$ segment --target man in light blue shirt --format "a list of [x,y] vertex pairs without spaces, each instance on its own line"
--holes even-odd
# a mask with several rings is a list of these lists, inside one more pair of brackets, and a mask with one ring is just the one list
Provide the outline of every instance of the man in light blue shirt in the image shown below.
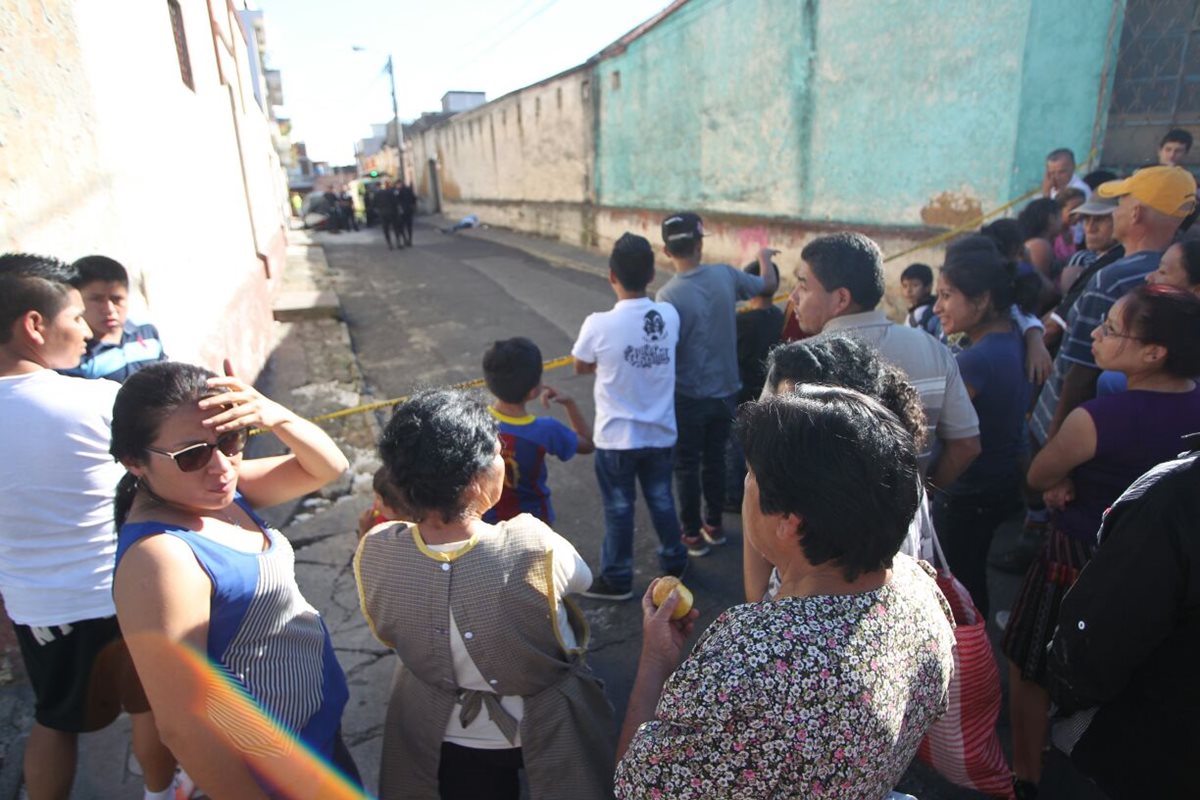
[[[681,318],[677,353],[675,407],[678,436],[675,453],[675,475],[683,542],[692,556],[707,555],[710,546],[726,543],[721,527],[725,488],[724,448],[727,441],[741,384],[737,362],[736,302],[777,290],[779,276],[769,263],[776,251],[764,248],[759,253],[761,278],[723,264],[702,264],[703,226],[701,218],[690,211],[669,216],[661,225],[666,254],[676,274],[657,294],[657,301],[672,304]],[[701,519],[701,495],[705,503]]]

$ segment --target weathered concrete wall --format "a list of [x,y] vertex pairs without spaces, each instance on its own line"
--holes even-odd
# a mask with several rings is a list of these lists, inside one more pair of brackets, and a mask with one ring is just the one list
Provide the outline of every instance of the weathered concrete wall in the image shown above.
[[[460,114],[441,125],[423,132],[412,140],[416,190],[427,207],[432,207],[432,178],[429,171],[429,160],[436,159],[443,201],[448,205],[465,205],[478,213],[481,202],[574,203],[591,202],[593,153],[590,70],[580,68],[515,92],[474,110]],[[569,238],[579,241],[577,233]]]
[[[1093,147],[1097,148],[1094,163],[1098,165],[1108,111],[1107,104],[1099,102],[1101,93],[1108,100],[1122,24],[1119,7],[1114,20],[1114,3],[1109,0],[1037,0],[1032,5],[1025,42],[1022,81],[1010,195],[1016,196],[1041,183],[1047,152],[1060,147],[1071,147],[1082,166]],[[1106,54],[1110,21],[1114,23],[1113,53]],[[1109,86],[1102,85],[1102,76],[1107,54],[1110,62],[1109,72],[1104,78]],[[1147,156],[1154,154],[1156,141],[1147,151]]]
[[228,355],[242,374],[256,375],[272,344],[271,275],[281,274],[285,253],[282,185],[267,126],[253,95],[244,40],[224,0],[181,2],[195,91],[182,83],[166,2],[148,5],[134,0],[94,3],[83,0],[48,0],[37,4],[21,0],[5,9],[0,45],[6,59],[6,79],[0,87],[0,129],[4,135],[0,166],[0,249],[42,252],[69,260],[94,252],[114,256],[131,270],[135,313],[158,324],[171,356],[216,367]]
[[606,206],[658,208],[698,208],[726,212],[796,217],[807,177],[802,154],[810,123],[811,17],[815,3],[790,0],[691,0],[621,51],[602,60],[596,67],[599,108],[597,143],[597,201]]
[[917,4],[900,0],[759,0],[734,4],[716,0],[693,0],[598,66],[597,199],[600,205],[661,208],[692,207],[716,211],[868,225],[955,225],[1026,191],[1040,181],[1040,161],[1053,146],[1073,146],[1083,155],[1090,145],[1111,6],[1108,0],[967,0],[938,0]]

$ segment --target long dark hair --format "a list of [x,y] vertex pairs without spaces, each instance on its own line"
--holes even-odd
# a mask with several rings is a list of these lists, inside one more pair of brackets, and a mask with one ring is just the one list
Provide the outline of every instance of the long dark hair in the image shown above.
[[[123,383],[114,404],[110,453],[117,461],[142,461],[148,457],[147,447],[157,436],[164,420],[179,408],[216,393],[206,382],[216,374],[202,367],[176,362],[160,362],[138,371]],[[119,528],[126,520],[138,487],[138,479],[131,473],[127,472],[118,485],[114,502],[115,520]]]
[[973,300],[988,292],[993,313],[1000,315],[1008,314],[1013,304],[1029,314],[1036,306],[1038,294],[1037,275],[1019,276],[1016,264],[1002,255],[993,239],[985,235],[972,235],[956,241],[947,247],[944,264],[940,271],[941,276],[968,298]]

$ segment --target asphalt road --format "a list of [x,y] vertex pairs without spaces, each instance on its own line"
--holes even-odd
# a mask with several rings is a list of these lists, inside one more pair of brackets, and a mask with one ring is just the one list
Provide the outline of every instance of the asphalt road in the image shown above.
[[[575,267],[560,266],[527,253],[545,251],[537,246],[520,249],[474,235],[446,236],[430,225],[417,224],[413,248],[389,252],[378,229],[321,238],[361,370],[375,399],[401,397],[421,388],[451,384],[480,377],[483,351],[496,339],[525,335],[539,345],[546,360],[568,354],[582,321],[591,312],[611,308],[615,298],[601,270],[579,268],[590,260],[581,253]],[[620,603],[583,600],[592,631],[590,663],[602,678],[620,720],[631,688],[640,646],[640,613],[637,600]],[[557,518],[555,529],[570,540],[595,569],[603,533],[602,510],[590,456],[578,456],[568,462],[551,464],[549,482]],[[696,632],[702,631],[723,610],[742,601],[740,517],[727,513],[724,522],[730,544],[692,561],[686,579],[701,615]],[[1088,800],[1101,797],[1075,775],[1062,757],[1050,754],[1043,784],[1043,797]],[[919,764],[913,764],[898,788],[926,800],[973,798],[983,796],[954,786]],[[653,530],[644,506],[638,505],[635,541],[635,591],[641,591],[657,573]],[[588,419],[593,418],[592,377],[575,375],[567,368],[546,373],[545,382],[574,396]],[[996,573],[990,576],[993,604],[1002,609],[1014,597],[1020,579]],[[1006,751],[1009,743],[1006,713],[1001,713],[1000,734]],[[996,538],[1011,538],[1015,531],[1011,525]],[[531,413],[564,415],[531,406]],[[518,243],[519,237],[505,235],[503,240]]]

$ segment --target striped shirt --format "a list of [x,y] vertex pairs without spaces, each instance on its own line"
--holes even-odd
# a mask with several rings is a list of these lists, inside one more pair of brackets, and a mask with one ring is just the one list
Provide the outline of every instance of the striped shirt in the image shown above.
[[117,343],[104,342],[96,338],[90,341],[78,367],[58,371],[64,375],[91,379],[104,378],[120,383],[145,366],[167,359],[156,328],[150,324],[137,324],[125,321],[121,341]]
[[1064,380],[1072,365],[1076,364],[1097,370],[1091,348],[1091,333],[1104,320],[1113,304],[1128,292],[1145,281],[1145,276],[1157,268],[1162,254],[1158,251],[1142,251],[1125,257],[1101,269],[1088,282],[1067,316],[1067,330],[1060,350],[1054,362],[1053,370],[1040,395],[1030,422],[1030,430],[1039,443],[1044,445],[1057,410]]
[[849,335],[875,348],[884,360],[903,370],[920,395],[926,416],[926,423],[929,434],[925,452],[921,454],[920,462],[923,472],[931,459],[934,439],[953,440],[979,436],[979,421],[962,379],[956,360],[950,350],[942,343],[922,330],[892,323],[880,310],[835,317],[826,324],[820,336]]
[[[318,612],[305,599],[296,583],[294,553],[288,539],[262,521],[239,494],[235,499],[268,536],[268,549],[255,553],[240,551],[198,532],[153,521],[127,523],[119,529],[117,564],[130,547],[144,537],[160,534],[172,535],[186,542],[212,583],[206,655],[232,684],[246,693],[270,719],[327,760],[332,757],[348,692],[347,680],[336,658],[328,632]],[[241,751],[254,755],[276,755],[289,750],[292,744],[272,730],[267,736],[261,727],[243,718],[233,709],[211,705],[205,711]]]

